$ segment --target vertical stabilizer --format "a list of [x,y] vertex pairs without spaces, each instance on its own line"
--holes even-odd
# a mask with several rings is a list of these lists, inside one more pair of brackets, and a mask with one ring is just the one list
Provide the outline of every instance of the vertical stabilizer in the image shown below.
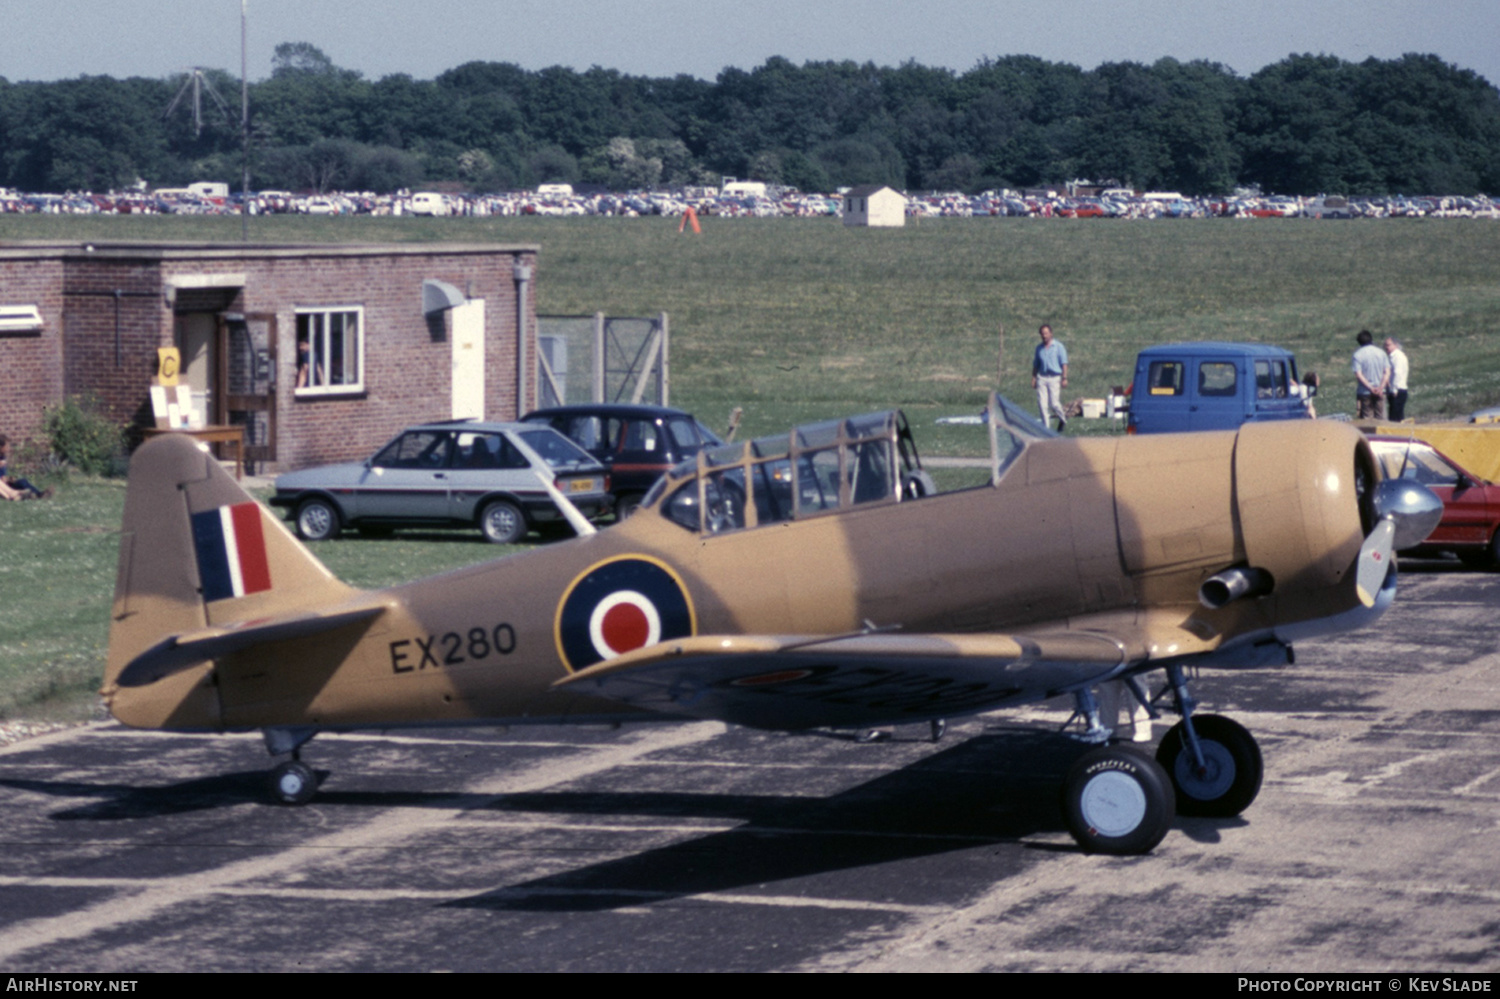
[[[140,447],[132,460],[122,528],[104,688],[105,697],[113,699],[121,670],[135,657],[170,636],[267,618],[347,600],[357,591],[338,580],[289,533],[278,518],[244,491],[196,441],[184,436],[162,436]],[[217,715],[216,698],[205,688],[206,666],[168,679],[152,699],[161,703],[153,713]],[[137,725],[148,719],[123,719]]]

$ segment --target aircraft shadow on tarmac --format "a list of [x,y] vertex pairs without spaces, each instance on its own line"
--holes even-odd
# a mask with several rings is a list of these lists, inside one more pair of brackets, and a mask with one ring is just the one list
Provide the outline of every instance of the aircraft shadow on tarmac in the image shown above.
[[[565,830],[567,817],[616,817],[744,822],[733,830],[711,831],[665,846],[448,902],[447,906],[493,910],[599,911],[709,892],[751,889],[853,868],[867,868],[870,879],[898,878],[885,897],[912,897],[910,865],[888,866],[1065,831],[1058,799],[1066,770],[1088,747],[1056,732],[999,724],[921,760],[830,796],[662,791],[544,791],[502,795],[434,791],[323,790],[309,809],[419,807],[555,816]],[[84,803],[49,814],[52,821],[104,822],[158,818],[266,802],[264,770],[226,773],[158,786],[0,778],[0,786]],[[1215,842],[1222,829],[1244,825],[1244,819],[1178,819],[1177,829],[1196,841]],[[1025,844],[1028,851],[1077,852],[1070,842]],[[878,762],[881,747],[873,746],[869,762]],[[898,733],[894,745],[911,741]]]
[[[828,797],[662,792],[544,792],[508,795],[488,806],[490,810],[582,816],[741,819],[745,825],[446,903],[450,907],[513,911],[598,911],[705,893],[764,889],[769,883],[796,892],[785,883],[842,870],[864,868],[860,894],[909,900],[923,892],[912,884],[924,878],[921,861],[957,851],[982,849],[1040,833],[1065,833],[1058,797],[1067,767],[1090,748],[1060,735],[1042,731],[993,728],[944,752]],[[1194,838],[1217,838],[1217,827],[1244,824],[1237,819],[1207,823],[1193,819]],[[1028,850],[1073,853],[1079,849],[1070,841],[1065,844],[1027,843]],[[1030,863],[1009,850],[1010,857],[996,862],[1017,867]]]

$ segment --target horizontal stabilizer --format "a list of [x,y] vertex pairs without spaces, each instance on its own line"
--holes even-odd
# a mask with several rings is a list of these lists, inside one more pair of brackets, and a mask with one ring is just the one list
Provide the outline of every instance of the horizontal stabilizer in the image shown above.
[[127,688],[146,686],[202,663],[267,643],[303,638],[327,632],[354,623],[374,618],[387,609],[383,604],[327,614],[303,614],[271,620],[245,622],[168,637],[131,660],[116,677],[117,685]]
[[643,708],[764,728],[791,730],[822,726],[855,727],[953,717],[1015,703],[1037,700],[1105,678],[1147,657],[1143,647],[1131,647],[1107,634],[1071,630],[1043,635],[939,634],[909,635],[884,632],[837,637],[781,636],[704,636],[665,642],[601,663],[558,683]]

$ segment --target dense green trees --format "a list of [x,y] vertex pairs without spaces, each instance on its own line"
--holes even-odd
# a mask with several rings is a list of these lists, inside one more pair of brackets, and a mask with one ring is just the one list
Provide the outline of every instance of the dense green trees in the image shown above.
[[[277,46],[270,77],[250,85],[255,187],[390,189],[446,180],[483,190],[565,181],[624,186],[699,184],[726,173],[816,189],[880,181],[904,188],[976,189],[1083,178],[1194,194],[1224,192],[1244,183],[1281,193],[1500,193],[1500,91],[1480,77],[1427,54],[1351,63],[1329,56],[1293,55],[1246,78],[1208,62],[1109,63],[1089,71],[1024,55],[985,60],[964,74],[909,62],[894,68],[850,61],[795,64],[778,56],[751,70],[725,69],[716,80],[636,77],[601,68],[528,71],[509,63],[468,62],[425,82],[400,73],[370,82],[305,42]],[[215,112],[198,135],[185,114],[162,115],[181,81],[84,77],[52,83],[0,83],[0,185],[30,190],[105,189],[144,179],[159,186],[238,175],[239,122]],[[209,74],[226,95],[238,89],[225,73]]]

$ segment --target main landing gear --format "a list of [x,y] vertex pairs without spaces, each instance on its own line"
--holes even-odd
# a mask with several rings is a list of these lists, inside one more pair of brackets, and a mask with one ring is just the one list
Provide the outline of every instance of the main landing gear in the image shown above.
[[[1176,710],[1183,716],[1160,743],[1155,758],[1128,746],[1105,746],[1092,750],[1077,761],[1068,774],[1063,792],[1063,809],[1070,833],[1085,851],[1114,854],[1147,853],[1161,842],[1177,815],[1231,817],[1246,809],[1259,793],[1264,771],[1262,756],[1254,738],[1240,724],[1219,715],[1194,715],[1195,701],[1189,693],[1181,665],[1165,668]],[[1105,730],[1099,723],[1097,707],[1089,690],[1078,691],[1079,709],[1095,742]]]
[[300,760],[300,748],[316,734],[316,730],[308,728],[267,728],[263,733],[268,751],[275,756],[290,753],[292,758],[277,765],[268,773],[268,787],[274,801],[281,804],[297,806],[308,804],[317,793],[319,782],[315,771]]

